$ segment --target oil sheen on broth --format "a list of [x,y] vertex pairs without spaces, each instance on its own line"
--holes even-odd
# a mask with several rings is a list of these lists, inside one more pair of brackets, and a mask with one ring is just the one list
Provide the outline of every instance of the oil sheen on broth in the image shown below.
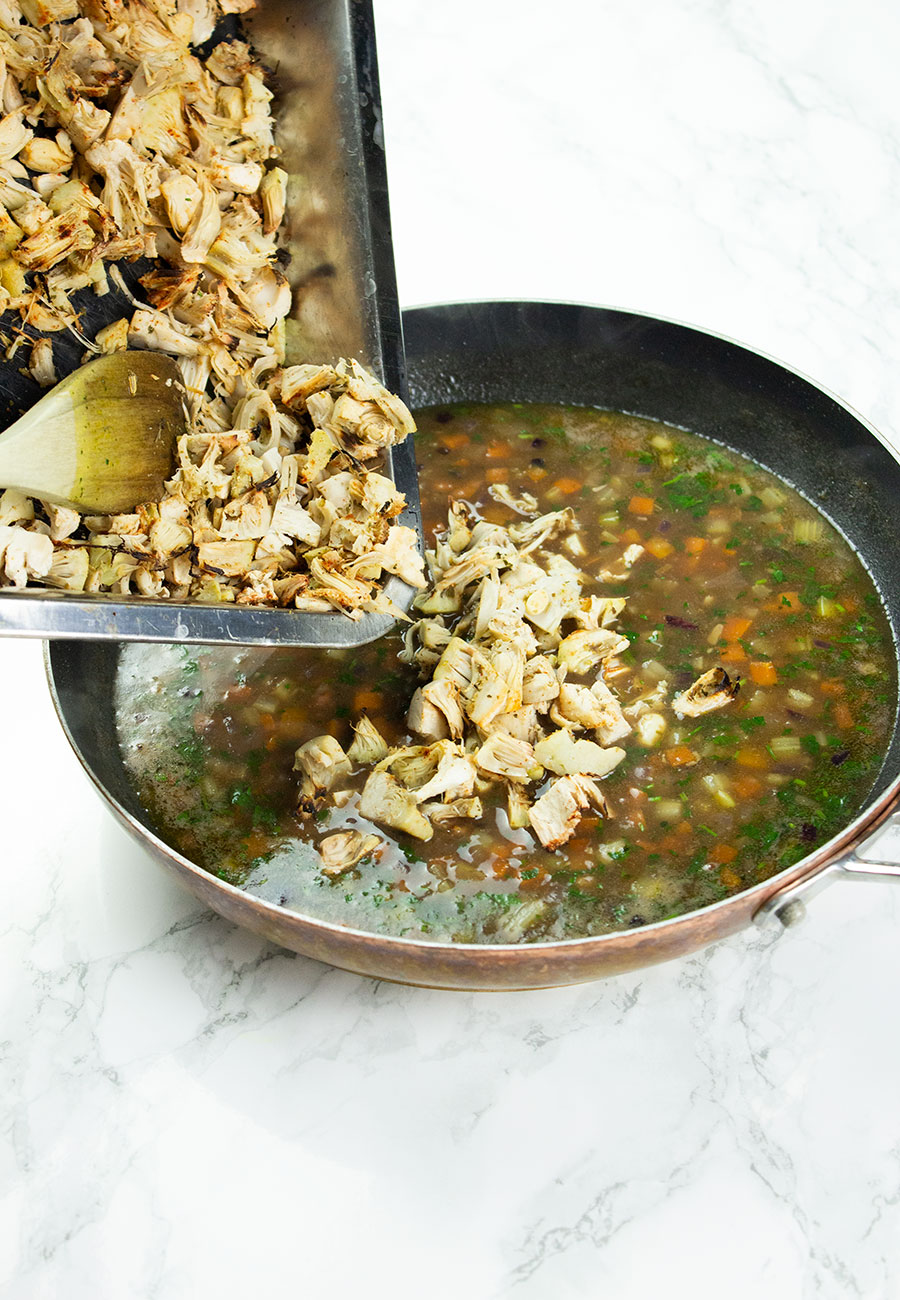
[[[296,747],[326,731],[348,746],[353,722],[365,711],[390,744],[410,743],[404,716],[418,675],[398,661],[399,634],[353,651],[126,646],[116,683],[120,745],[143,802],[165,840],[204,868],[266,900],[338,924],[391,935],[472,943],[527,942],[599,934],[668,918],[727,897],[792,864],[831,837],[862,805],[880,767],[897,703],[890,631],[872,581],[846,541],[796,492],[740,455],[676,428],[615,413],[541,405],[436,407],[416,414],[426,534],[444,524],[448,497],[462,498],[491,523],[512,523],[517,516],[488,493],[492,482],[537,496],[540,512],[573,505],[586,551],[578,564],[592,576],[610,567],[631,544],[645,548],[624,582],[602,585],[602,593],[629,598],[617,625],[632,643],[606,676],[624,706],[663,678],[670,697],[716,664],[742,679],[738,698],[720,711],[681,720],[667,710],[668,728],[657,746],[645,747],[628,737],[626,759],[601,783],[614,818],[585,817],[573,839],[554,852],[543,850],[528,831],[510,830],[502,797],[484,799],[484,819],[438,825],[429,844],[362,822],[353,800],[304,821],[297,816],[298,778],[291,766]],[[324,876],[315,844],[326,834],[349,828],[374,830],[384,847],[335,880]]]

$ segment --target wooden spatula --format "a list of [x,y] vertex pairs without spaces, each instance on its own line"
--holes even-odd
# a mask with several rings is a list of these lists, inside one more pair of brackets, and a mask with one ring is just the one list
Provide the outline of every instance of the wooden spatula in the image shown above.
[[184,390],[177,364],[170,356],[146,351],[124,351],[102,356],[78,369],[46,394],[0,436],[0,486],[17,488],[26,494],[91,513],[106,514],[123,512],[162,496],[164,480],[171,475],[175,440],[188,429]]

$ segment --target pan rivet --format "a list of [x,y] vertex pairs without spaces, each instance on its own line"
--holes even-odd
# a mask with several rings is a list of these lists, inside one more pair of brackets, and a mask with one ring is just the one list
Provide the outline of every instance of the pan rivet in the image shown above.
[[785,928],[792,927],[802,922],[806,915],[806,907],[803,901],[798,898],[784,903],[776,912],[776,916]]

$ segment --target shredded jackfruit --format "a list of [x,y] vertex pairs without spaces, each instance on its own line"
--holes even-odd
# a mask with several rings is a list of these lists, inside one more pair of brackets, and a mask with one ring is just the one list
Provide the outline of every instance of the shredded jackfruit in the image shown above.
[[[82,342],[92,354],[132,347],[163,351],[178,358],[189,397],[191,430],[181,441],[164,502],[141,504],[127,533],[119,530],[120,518],[85,516],[61,535],[46,503],[34,502],[0,560],[0,580],[20,586],[36,582],[76,590],[336,610],[355,618],[377,601],[383,576],[395,573],[413,586],[425,585],[413,533],[395,523],[405,500],[375,468],[383,451],[415,428],[408,409],[355,361],[284,368],[284,322],[291,309],[291,291],[279,265],[279,232],[285,213],[288,177],[279,159],[268,77],[246,42],[225,39],[202,58],[195,48],[210,39],[221,14],[246,12],[254,0],[2,0],[0,10],[0,310],[44,335],[31,344],[30,371],[42,386],[56,381],[52,333],[79,328],[71,295],[79,289],[120,296],[122,317]],[[144,257],[152,261],[138,298],[127,289],[118,264]],[[329,485],[336,478],[351,483],[338,506]],[[28,336],[17,328],[6,352],[10,360]]]
[[[360,815],[373,823],[429,840],[435,825],[461,818],[481,818],[480,795],[505,786],[510,826],[531,831],[545,848],[555,849],[574,835],[587,809],[607,818],[612,814],[597,784],[625,759],[627,751],[614,744],[633,730],[603,673],[631,642],[610,627],[626,607],[626,598],[582,594],[589,577],[544,544],[564,541],[578,527],[573,511],[555,512],[524,524],[499,525],[476,519],[470,508],[451,501],[447,529],[428,553],[429,583],[414,603],[424,616],[408,628],[399,659],[418,668],[423,681],[411,697],[406,724],[425,743],[390,747],[366,717],[360,720],[347,758],[357,768],[370,769],[359,805]],[[299,814],[308,817],[329,803],[322,788],[313,799],[307,779],[301,787]],[[329,499],[340,503],[349,485],[336,476],[330,480]],[[311,395],[316,378],[309,368],[291,380]],[[599,670],[592,684],[569,680]],[[442,591],[447,599],[436,612],[434,596]],[[547,601],[533,601],[534,593],[546,593]],[[297,762],[306,770],[303,746]]]

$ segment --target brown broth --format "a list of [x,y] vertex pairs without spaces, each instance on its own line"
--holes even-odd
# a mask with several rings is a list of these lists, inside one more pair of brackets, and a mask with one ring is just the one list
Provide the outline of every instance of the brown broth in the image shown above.
[[[553,853],[540,848],[529,832],[509,829],[503,797],[486,796],[484,820],[439,826],[429,844],[364,823],[352,802],[304,821],[296,815],[298,779],[291,769],[296,746],[326,731],[348,746],[353,722],[365,711],[391,745],[409,742],[404,715],[418,676],[397,660],[398,634],[353,652],[129,646],[123,649],[117,688],[121,748],[139,791],[163,838],[208,870],[284,907],[355,928],[411,937],[479,943],[547,940],[602,933],[671,917],[729,896],[789,866],[826,841],[859,810],[878,772],[896,709],[895,659],[887,621],[872,581],[850,546],[800,494],[742,456],[678,429],[611,412],[532,405],[443,407],[417,413],[421,487],[428,532],[444,523],[447,497],[463,498],[492,523],[512,523],[517,515],[489,495],[493,483],[536,495],[541,512],[571,504],[581,524],[579,566],[602,583],[585,590],[629,597],[618,626],[633,643],[605,678],[626,706],[665,676],[670,697],[717,663],[743,680],[735,703],[703,717],[678,719],[666,706],[667,731],[657,747],[626,739],[626,759],[601,784],[614,818],[585,817],[573,839]],[[347,828],[374,829],[385,842],[383,852],[334,880],[324,877],[315,845],[324,834]],[[621,581],[623,554],[636,544],[645,552]],[[346,784],[361,788],[366,772]]]

